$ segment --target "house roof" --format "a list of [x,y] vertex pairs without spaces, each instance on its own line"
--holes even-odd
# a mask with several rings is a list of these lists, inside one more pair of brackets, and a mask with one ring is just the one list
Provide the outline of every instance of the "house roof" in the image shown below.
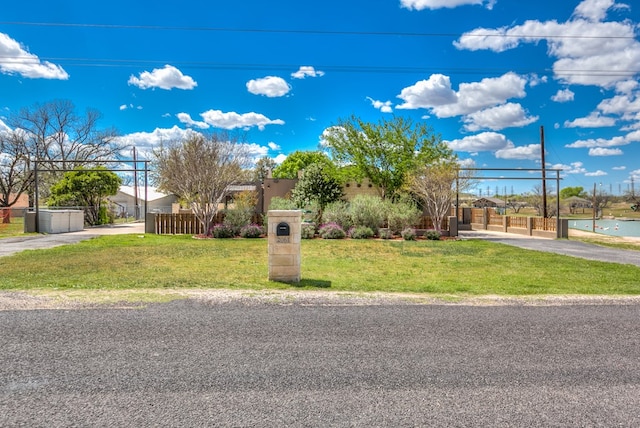
[[474,205],[475,203],[479,203],[483,201],[488,201],[494,204],[499,205],[505,205],[505,200],[503,199],[488,197],[482,197],[484,198],[480,198],[473,201]]
[[[171,195],[159,191],[155,188],[147,187],[147,200],[149,202],[164,198]],[[129,196],[134,197],[135,192],[133,186],[120,186],[119,191]],[[144,186],[140,187],[139,185],[138,190],[138,197],[140,200],[144,200],[145,194],[145,190]]]
[[575,196],[571,196],[573,197],[570,197],[563,199],[563,202],[578,203],[590,203],[590,201],[586,199]]

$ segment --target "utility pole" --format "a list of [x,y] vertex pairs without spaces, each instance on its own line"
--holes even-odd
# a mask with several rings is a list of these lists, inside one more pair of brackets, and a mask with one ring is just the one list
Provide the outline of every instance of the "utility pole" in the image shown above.
[[138,191],[137,162],[136,149],[134,145],[133,149],[134,177],[134,200],[135,212],[134,217],[135,215],[135,220],[139,220],[140,215],[140,211],[138,199]]
[[[547,203],[546,180],[545,154],[544,126],[541,126],[540,129],[541,154],[542,176],[542,206],[543,204],[542,210],[543,218],[547,218]],[[559,213],[556,214],[559,215]]]
[[593,211],[592,230],[595,234],[596,224],[596,183],[594,183],[593,192],[592,211]]

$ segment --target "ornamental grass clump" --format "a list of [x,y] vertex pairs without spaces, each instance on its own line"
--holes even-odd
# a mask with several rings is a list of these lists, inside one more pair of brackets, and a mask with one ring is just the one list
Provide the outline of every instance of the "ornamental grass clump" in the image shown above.
[[338,224],[334,223],[327,223],[322,226],[319,230],[319,235],[324,239],[342,239],[346,237],[346,233]]
[[251,224],[245,226],[241,228],[240,232],[240,236],[244,238],[258,238],[262,236],[263,234],[263,227],[259,225],[255,224]]
[[350,228],[348,233],[349,237],[353,239],[367,239],[371,238],[375,235],[374,234],[373,230],[369,227],[365,226],[358,226]]
[[304,239],[312,239],[314,238],[316,233],[315,224],[313,223],[302,223],[301,228],[301,238]]
[[357,195],[351,200],[350,207],[351,218],[354,226],[366,226],[374,230],[376,230],[384,224],[386,216],[386,204],[380,197],[368,195]]
[[386,239],[384,240],[392,239],[394,236],[393,232],[391,229],[387,228],[380,228],[378,231],[378,235],[380,239]]
[[431,240],[440,240],[441,238],[441,233],[435,230],[429,230],[424,235],[426,239]]
[[417,234],[415,229],[411,228],[405,228],[401,233],[402,238],[407,241],[415,241],[417,238]]
[[335,223],[341,226],[345,231],[353,226],[353,222],[351,218],[350,207],[348,202],[344,201],[337,201],[328,205],[325,209],[323,213],[323,220],[327,223]]
[[214,238],[233,238],[235,235],[236,237],[234,227],[231,226],[226,224],[215,224],[212,230],[212,234]]

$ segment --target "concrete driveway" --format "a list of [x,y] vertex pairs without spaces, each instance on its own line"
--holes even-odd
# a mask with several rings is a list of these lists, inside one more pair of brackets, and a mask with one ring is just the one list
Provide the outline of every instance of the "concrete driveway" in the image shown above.
[[635,265],[640,267],[640,251],[619,249],[590,244],[570,239],[560,239],[562,240],[531,237],[521,235],[487,231],[460,231],[459,234],[462,239],[480,239],[537,251],[549,252],[569,256],[598,261]]
[[0,257],[14,254],[21,251],[28,250],[44,249],[69,244],[73,244],[102,235],[125,234],[144,234],[144,223],[127,223],[121,224],[88,228],[78,232],[55,234],[27,235],[27,236],[7,238],[0,240]]

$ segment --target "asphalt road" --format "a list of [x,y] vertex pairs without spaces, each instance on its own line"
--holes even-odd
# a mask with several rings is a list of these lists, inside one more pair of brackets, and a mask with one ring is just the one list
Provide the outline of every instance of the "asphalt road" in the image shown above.
[[0,427],[112,426],[116,427],[187,426],[403,427],[407,426],[640,427],[640,305],[501,306],[489,307],[422,305],[322,306],[226,303],[216,304],[190,300],[127,310],[108,309],[0,311]]

